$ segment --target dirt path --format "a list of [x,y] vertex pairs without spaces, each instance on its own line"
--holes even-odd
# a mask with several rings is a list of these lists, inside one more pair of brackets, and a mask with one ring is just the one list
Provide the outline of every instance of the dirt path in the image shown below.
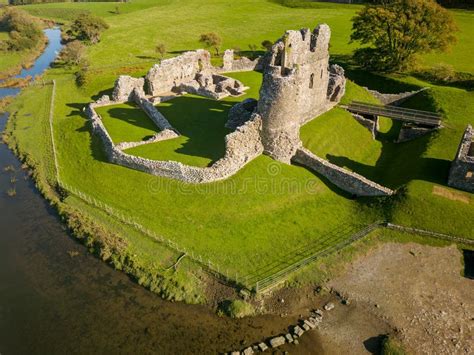
[[[472,354],[474,350],[474,281],[462,276],[462,254],[455,246],[438,248],[413,244],[405,244],[387,243],[375,248],[367,255],[361,257],[350,265],[344,275],[331,281],[329,285],[351,300],[362,313],[384,321],[392,328],[398,330],[398,335],[406,348],[417,354]],[[321,329],[321,336],[325,335],[337,343],[350,345],[351,338],[364,333],[365,324],[346,324],[352,322],[350,316],[339,324],[339,331],[329,323]],[[358,353],[365,352],[359,346],[353,350]],[[362,319],[359,314],[355,319]]]

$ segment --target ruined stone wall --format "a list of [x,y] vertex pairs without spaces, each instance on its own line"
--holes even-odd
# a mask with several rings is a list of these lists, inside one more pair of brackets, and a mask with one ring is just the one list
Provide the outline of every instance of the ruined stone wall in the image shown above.
[[386,196],[391,195],[395,192],[391,190],[365,178],[357,173],[351,172],[317,156],[305,148],[297,149],[296,155],[293,157],[293,161],[304,165],[327,178],[329,181],[343,190],[357,196],[368,196],[372,197],[377,196]]
[[400,143],[409,141],[423,136],[438,130],[437,126],[436,128],[429,127],[431,128],[419,126],[412,124],[403,123],[399,133],[398,140],[397,138],[396,143]]
[[144,86],[145,82],[144,78],[135,78],[121,74],[115,82],[114,86],[114,90],[112,96],[112,100],[118,102],[124,102],[131,101],[132,99],[133,92],[136,91],[142,96],[144,96]]
[[195,51],[186,52],[179,56],[164,60],[159,64],[155,64],[146,75],[146,93],[155,96],[161,93],[172,91],[172,89],[183,83],[193,80],[198,73],[204,70],[208,70],[212,68],[210,61],[210,54],[208,51],[200,49]]
[[179,137],[179,133],[178,135],[174,130],[166,129],[162,131],[161,131],[154,135],[150,138],[146,140],[134,142],[122,142],[116,145],[117,148],[123,151],[124,150],[136,147],[143,145],[171,139]]
[[456,156],[452,163],[448,180],[448,185],[465,191],[474,192],[474,152],[473,145],[474,131],[471,125],[468,125],[465,131],[457,152]]
[[368,89],[366,86],[365,89],[382,103],[382,104],[387,105],[392,105],[396,106],[402,103],[406,100],[416,95],[421,92],[426,90],[430,88],[423,88],[419,90],[394,94],[389,94],[381,93],[375,90]]
[[372,134],[372,138],[375,139],[379,130],[379,117],[374,115],[374,119],[370,119],[363,116],[355,113],[351,113],[352,117],[363,126],[368,129],[371,133]]
[[234,54],[234,50],[228,49],[224,52],[223,59],[223,64],[222,68],[220,68],[219,72],[232,72],[247,71],[262,70],[263,66],[262,63],[264,58],[260,57],[253,60],[246,57],[242,57],[238,59],[235,59]]
[[137,91],[134,91],[132,97],[133,100],[148,116],[160,130],[169,130],[176,131],[173,127],[169,122],[156,108],[146,97],[142,96],[141,92]]
[[157,161],[130,155],[123,152],[120,145],[115,145],[102,122],[101,118],[94,109],[94,104],[89,104],[85,111],[92,123],[93,131],[102,141],[105,153],[109,161],[116,164],[158,176],[176,179],[189,183],[206,183],[221,180],[230,177],[240,170],[243,166],[258,156],[263,153],[263,147],[260,140],[261,118],[257,115],[235,131],[225,137],[226,145],[225,154],[223,158],[215,162],[212,166],[203,168],[190,166],[174,161]]
[[288,163],[300,145],[299,133],[301,124],[316,116],[327,103],[327,98],[329,78],[328,66],[329,56],[328,48],[330,36],[330,28],[326,25],[320,25],[312,33],[308,28],[300,31],[287,31],[283,37],[273,45],[268,61],[264,66],[264,74],[258,107],[258,113],[262,116],[263,122],[262,138],[266,153],[278,160]]

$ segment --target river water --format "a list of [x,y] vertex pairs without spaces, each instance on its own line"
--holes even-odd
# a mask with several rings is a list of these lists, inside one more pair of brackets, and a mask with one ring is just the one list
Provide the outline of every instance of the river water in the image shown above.
[[[114,270],[91,255],[67,233],[54,212],[36,190],[33,183],[21,169],[21,164],[4,144],[0,145],[0,354],[32,354],[151,353],[168,354],[213,353],[235,349],[285,330],[290,321],[273,316],[263,316],[250,319],[234,320],[218,317],[206,307],[167,302],[129,280],[123,273]],[[34,76],[42,73],[51,64],[60,48],[60,30],[49,29],[45,31],[50,43],[32,68],[21,72],[18,77]],[[19,89],[1,89],[0,97],[17,93]],[[5,113],[0,119],[0,130],[3,130],[8,117]],[[10,197],[6,193],[15,184],[16,196]],[[7,166],[12,166],[15,171],[4,171]],[[78,256],[70,257],[70,251],[78,252]]]

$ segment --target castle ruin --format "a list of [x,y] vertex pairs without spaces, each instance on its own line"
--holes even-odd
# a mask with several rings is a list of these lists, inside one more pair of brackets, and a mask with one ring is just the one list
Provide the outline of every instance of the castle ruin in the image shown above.
[[[287,31],[283,37],[276,42],[265,56],[253,61],[246,58],[234,59],[232,50],[227,50],[224,55],[224,65],[219,69],[211,65],[209,52],[204,50],[191,51],[164,61],[152,67],[144,79],[122,76],[117,79],[112,97],[105,96],[87,107],[86,112],[92,122],[93,130],[102,140],[108,157],[111,162],[155,175],[176,179],[190,183],[207,183],[228,178],[240,170],[243,166],[263,153],[288,165],[294,162],[304,165],[327,178],[335,185],[351,194],[359,196],[379,196],[390,195],[394,192],[355,173],[330,163],[304,148],[300,139],[301,126],[337,105],[345,92],[344,70],[336,65],[329,66],[329,52],[330,28],[323,24],[313,30]],[[225,76],[223,72],[252,70],[263,70],[263,79],[259,100],[247,99],[231,108],[226,126],[235,130],[225,137],[226,149],[223,157],[207,167],[195,167],[172,161],[156,161],[126,154],[123,149],[176,137],[180,135],[154,105],[178,95],[190,93],[218,100],[228,96],[241,96],[247,88],[239,81]],[[95,108],[119,103],[133,101],[144,110],[161,131],[146,141],[114,144]]]

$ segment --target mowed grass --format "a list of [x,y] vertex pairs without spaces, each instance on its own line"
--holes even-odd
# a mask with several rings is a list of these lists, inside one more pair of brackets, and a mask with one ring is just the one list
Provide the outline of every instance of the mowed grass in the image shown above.
[[[301,134],[304,145],[319,155],[390,187],[402,190],[402,198],[391,207],[363,199],[354,200],[325,180],[302,167],[280,164],[265,156],[257,158],[233,177],[215,184],[191,185],[150,175],[108,163],[105,158],[100,140],[90,133],[90,125],[81,110],[98,93],[110,90],[117,75],[125,73],[137,76],[146,73],[157,41],[164,41],[172,54],[199,47],[197,39],[201,32],[216,31],[225,39],[222,48],[240,46],[243,50],[266,39],[275,40],[287,30],[313,26],[326,21],[332,28],[331,50],[333,54],[349,54],[356,44],[348,45],[352,17],[359,6],[327,4],[314,9],[290,9],[262,0],[245,0],[237,2],[226,0],[179,0],[118,15],[104,14],[95,3],[60,4],[68,8],[86,8],[106,17],[111,28],[105,32],[101,43],[87,48],[92,70],[91,81],[79,90],[71,76],[54,69],[49,71],[47,78],[56,78],[58,82],[54,121],[60,173],[63,181],[102,201],[206,260],[211,261],[229,274],[266,276],[273,266],[283,265],[290,252],[319,243],[342,226],[358,227],[388,217],[397,222],[472,238],[473,205],[431,194],[434,185],[445,187],[449,165],[466,125],[473,117],[474,93],[459,89],[436,86],[407,77],[394,80],[347,71],[354,83],[348,83],[346,101],[352,99],[367,101],[373,100],[361,86],[400,91],[408,87],[434,86],[432,91],[409,105],[444,110],[446,117],[446,128],[436,135],[397,145],[391,142],[397,128],[391,121],[384,122],[384,135],[374,142],[367,130],[353,120],[346,112],[337,108],[306,125]],[[158,107],[183,134],[181,138],[133,149],[132,153],[157,159],[172,159],[204,167],[223,154],[227,110],[237,99],[214,102],[186,95]],[[143,138],[154,130],[136,108],[125,105],[119,109],[127,110],[121,119],[112,113],[104,119],[115,141]],[[38,95],[29,87],[16,104],[17,115],[14,121],[19,127],[27,126],[29,118],[23,114],[36,110],[34,102],[27,97]],[[473,72],[474,65],[460,55],[465,51],[473,51],[471,41],[457,43],[462,49],[438,59],[454,65],[457,69]],[[261,78],[255,73],[231,74],[252,88],[247,95],[256,97]],[[152,265],[157,257],[139,235],[129,238],[136,246],[143,245],[141,257]],[[22,148],[30,151],[29,141],[35,136],[19,130],[15,133]],[[348,236],[337,234],[328,245]],[[465,21],[459,25],[469,32],[471,24]],[[44,9],[46,5],[33,5],[25,9]],[[474,17],[463,11],[460,16]]]
[[[115,208],[161,235],[174,241],[189,251],[211,261],[226,271],[243,275],[251,275],[273,263],[284,262],[284,255],[306,243],[315,242],[342,225],[360,226],[379,218],[370,211],[366,214],[358,209],[358,204],[302,167],[283,165],[263,156],[250,163],[240,172],[230,179],[215,184],[190,185],[169,179],[156,177],[108,163],[104,157],[101,142],[90,134],[88,122],[79,110],[71,112],[68,102],[87,102],[88,98],[81,95],[81,91],[76,89],[72,81],[64,80],[58,83],[55,123],[61,178],[67,183]],[[238,73],[239,78],[247,85],[246,76],[252,81],[262,76],[255,73]],[[227,112],[220,112],[222,125],[227,117]],[[194,106],[187,106],[187,111],[192,112]],[[150,250],[149,257],[151,263],[153,258]]]
[[112,139],[115,144],[123,142],[135,142],[142,141],[156,134],[159,130],[150,118],[141,109],[130,103],[115,105],[97,108],[96,111],[102,118],[104,124]]
[[[169,52],[167,56],[174,56],[177,52],[194,49],[200,47],[198,40],[201,33],[213,31],[219,33],[223,39],[222,48],[238,48],[249,51],[249,44],[260,46],[261,42],[267,39],[273,41],[281,37],[287,29],[313,28],[319,23],[328,23],[332,29],[331,54],[349,54],[357,47],[357,43],[350,43],[351,19],[362,6],[346,4],[315,3],[313,8],[289,8],[268,0],[243,0],[236,2],[225,0],[209,0],[204,2],[197,0],[138,0],[127,3],[105,3],[101,2],[85,3],[60,3],[28,5],[21,7],[36,16],[53,19],[61,23],[69,21],[82,12],[87,11],[105,17],[111,28],[104,33],[102,42],[90,49],[89,57],[92,67],[123,64],[156,58],[155,47],[157,42],[164,42]],[[473,64],[470,58],[474,48],[474,23],[472,10],[451,10],[459,27],[458,40],[450,52],[443,54],[436,53],[420,56],[419,65],[431,65],[439,63],[451,64],[458,71],[473,72]],[[115,13],[117,6],[120,14]]]

